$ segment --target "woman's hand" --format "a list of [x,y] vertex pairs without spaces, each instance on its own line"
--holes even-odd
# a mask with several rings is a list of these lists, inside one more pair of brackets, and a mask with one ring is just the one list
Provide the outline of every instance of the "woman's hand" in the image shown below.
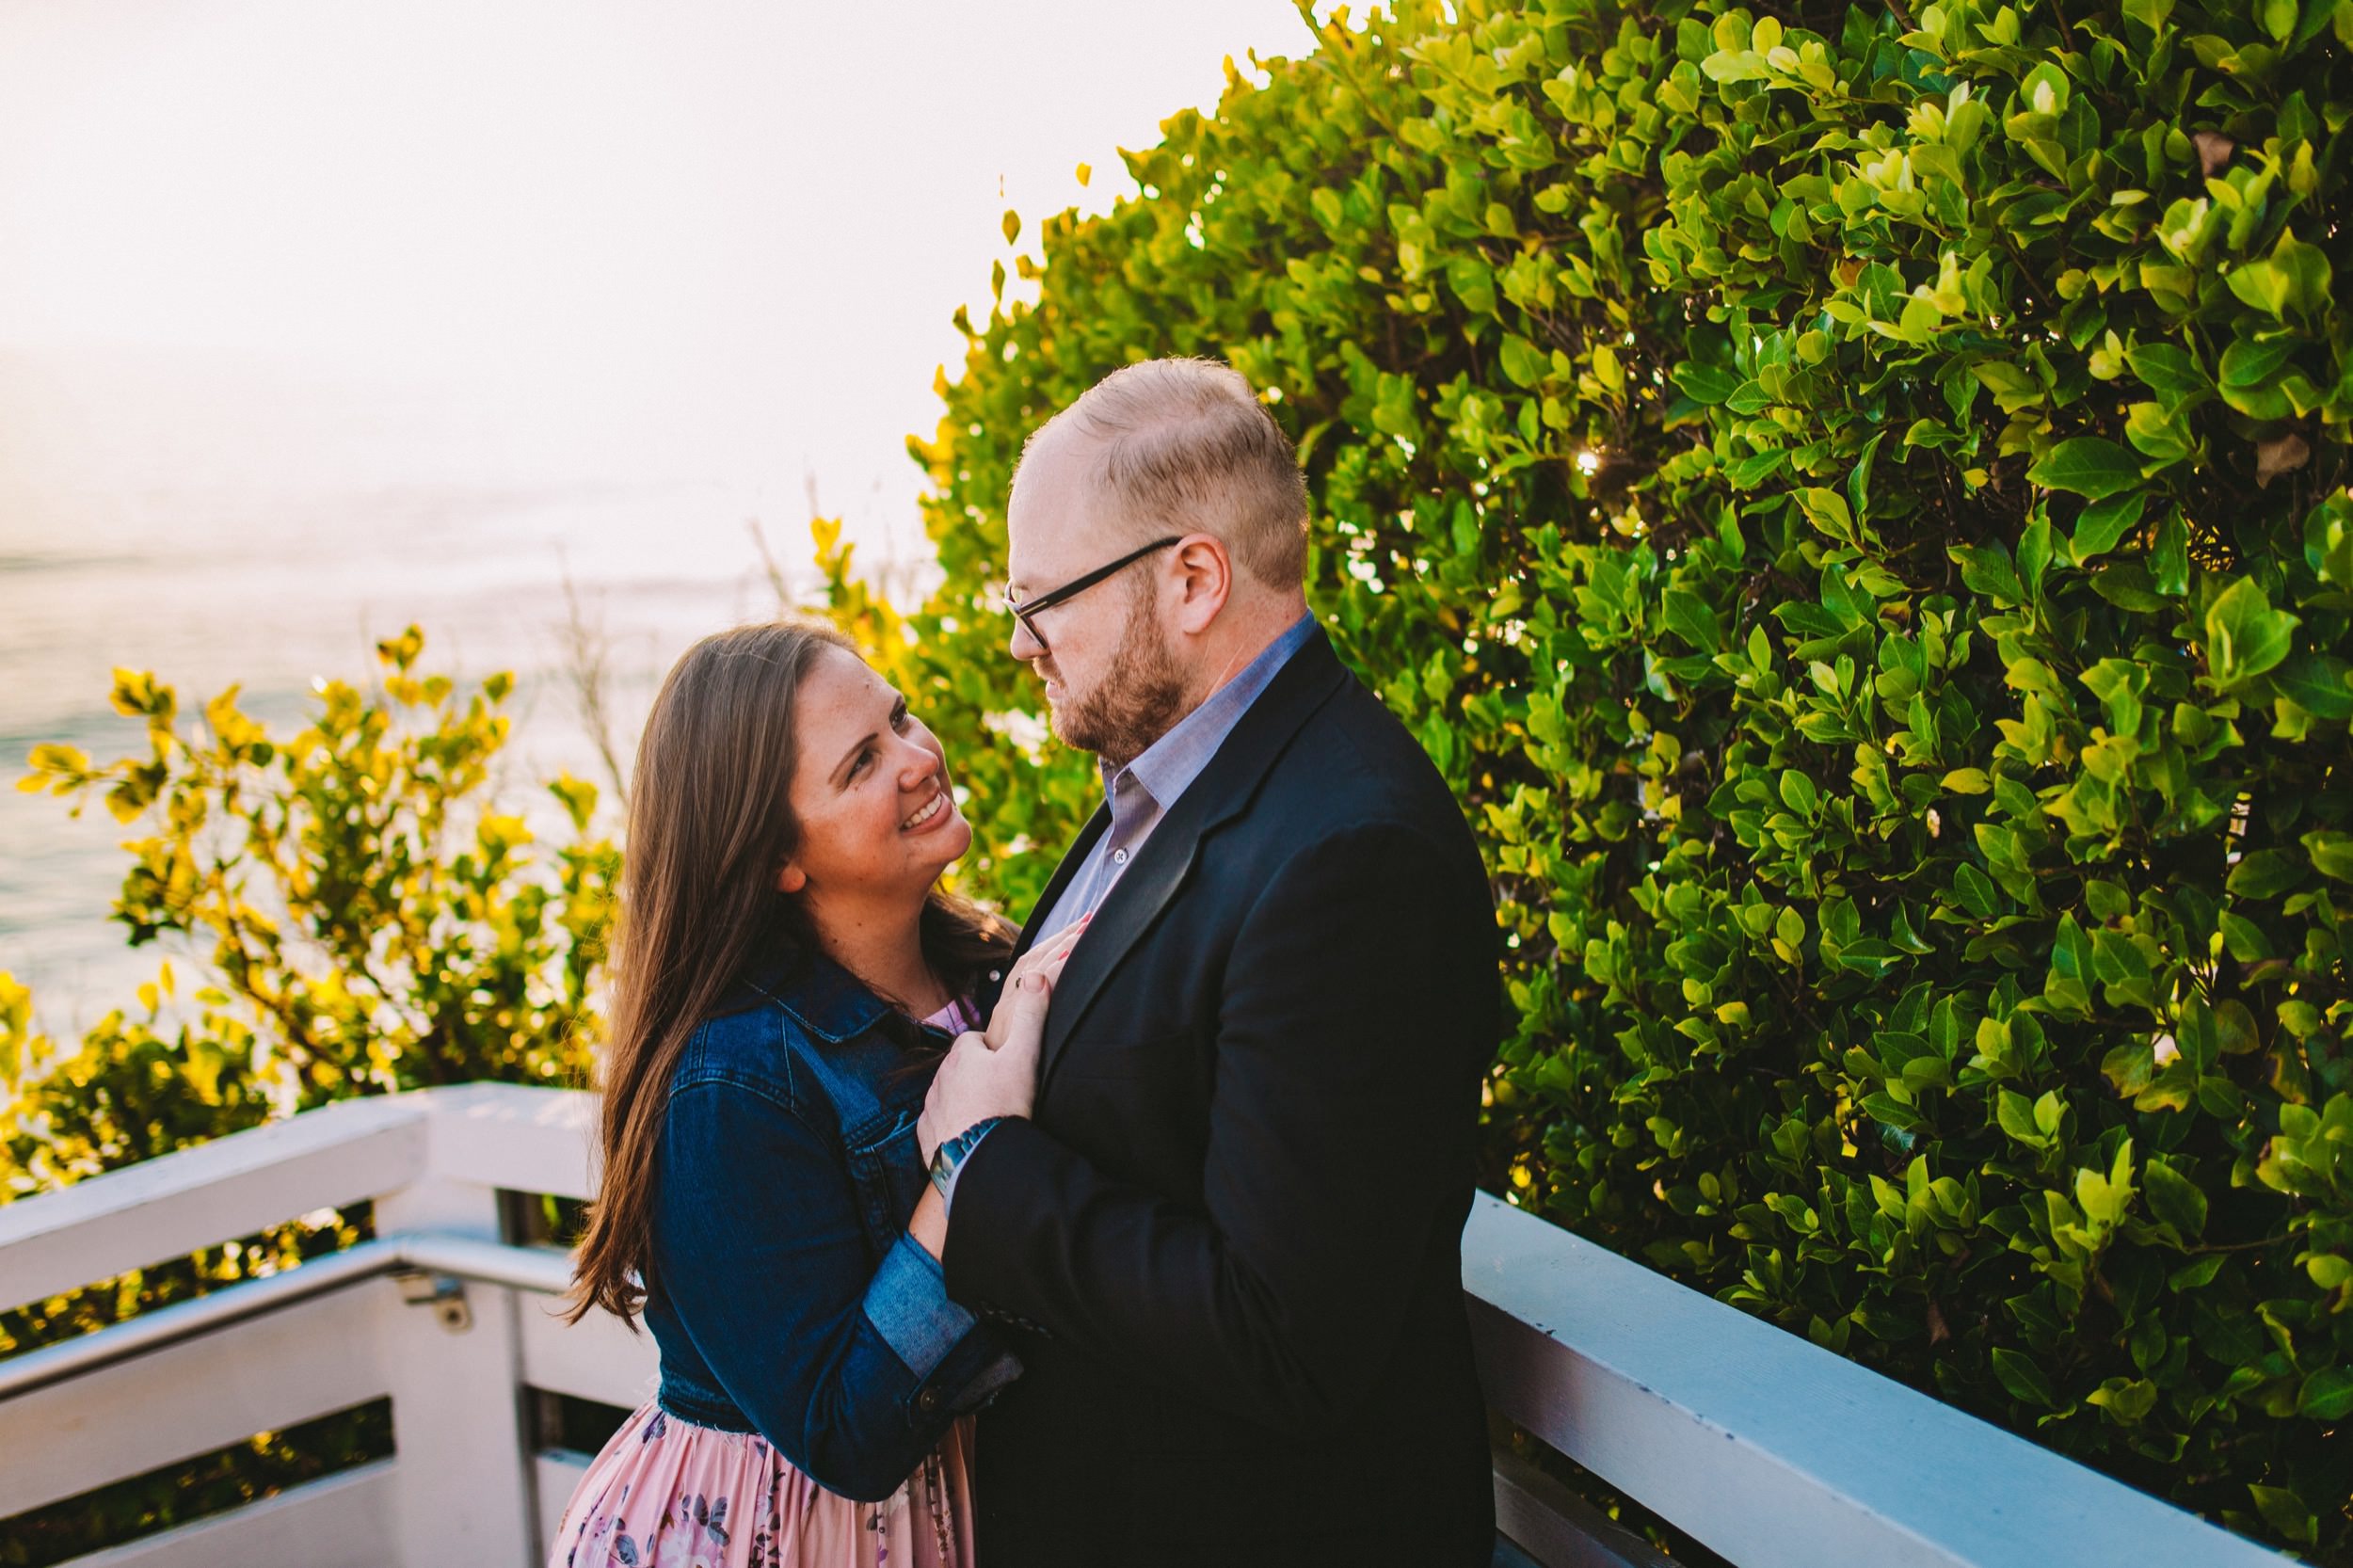
[[[1014,964],[1001,995],[1007,999],[1023,988],[1026,978],[1043,975],[1049,991],[1093,916],[1091,912],[1036,946]],[[991,1049],[1003,1048],[1016,1010],[1001,1000],[984,1032]]]
[[1016,964],[985,1032],[969,1032],[958,1036],[933,1080],[918,1127],[919,1147],[926,1166],[942,1142],[990,1117],[1029,1116],[1032,1108],[1045,1024],[1052,989],[1085,926],[1083,920],[1044,942]]

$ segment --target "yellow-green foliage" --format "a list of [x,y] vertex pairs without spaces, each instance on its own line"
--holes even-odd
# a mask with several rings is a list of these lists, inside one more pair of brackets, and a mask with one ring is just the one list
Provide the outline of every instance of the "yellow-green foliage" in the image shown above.
[[340,680],[321,686],[314,721],[290,739],[278,741],[237,709],[234,687],[204,705],[201,725],[181,728],[175,694],[145,673],[119,672],[112,700],[119,712],[146,719],[151,756],[97,767],[70,746],[37,746],[24,787],[80,799],[99,794],[118,820],[152,830],[124,845],[134,858],[114,910],[136,946],[168,935],[194,947],[220,983],[197,994],[207,1006],[238,1006],[263,1032],[268,1062],[295,1107],[348,1095],[478,1079],[562,1080],[584,1063],[588,984],[602,953],[617,852],[586,833],[598,792],[568,776],[548,786],[569,818],[576,840],[538,864],[532,829],[487,797],[490,762],[508,734],[505,674],[462,695],[449,677],[415,673],[424,640],[414,629],[378,646],[384,668],[380,698]]
[[[224,692],[188,723],[170,690],[144,673],[118,672],[115,708],[148,724],[149,756],[98,766],[71,747],[37,747],[25,787],[104,805],[136,833],[116,912],[135,945],[168,937],[201,969],[203,984],[183,998],[168,963],[131,1011],[112,1011],[70,1048],[37,1034],[26,989],[0,973],[0,1203],[260,1124],[273,1116],[356,1095],[479,1079],[582,1083],[600,1026],[588,995],[606,949],[618,853],[590,830],[596,790],[569,777],[550,785],[571,824],[571,839],[542,856],[530,829],[489,799],[490,763],[508,733],[505,675],[471,693],[416,670],[423,639],[413,631],[380,645],[381,692],[332,681],[321,689],[313,720],[292,738],[274,739]],[[383,1412],[372,1409],[317,1423],[296,1437],[259,1441],[182,1476],[108,1489],[90,1503],[48,1510],[5,1532],[0,1562],[56,1560],[386,1448]],[[81,1292],[0,1310],[0,1355],[52,1341],[337,1247],[369,1232],[363,1205],[144,1269]]]
[[1801,1334],[2253,1533],[2352,1561],[2353,1078],[2345,1052],[2353,796],[2346,784],[2353,508],[2345,494],[2352,329],[2332,291],[2345,273],[2353,5],[2341,0],[1857,7],[1412,0],[1322,27],[1313,56],[1235,73],[1214,114],[1180,114],[1128,165],[1144,194],[1099,219],[1048,218],[1019,290],[977,328],[926,462],[946,583],[909,621],[908,679],[970,788],[985,887],[1022,909],[1096,793],[1084,759],[1055,753],[1038,773],[1010,744],[1038,706],[991,604],[1010,473],[1026,433],[1120,362],[1172,352],[1225,357],[1259,386],[1305,455],[1315,504],[1314,598],[1342,652],[1419,734],[1481,830],[1507,926],[1513,1019],[1493,1115],[1496,1169],[1531,1206]]

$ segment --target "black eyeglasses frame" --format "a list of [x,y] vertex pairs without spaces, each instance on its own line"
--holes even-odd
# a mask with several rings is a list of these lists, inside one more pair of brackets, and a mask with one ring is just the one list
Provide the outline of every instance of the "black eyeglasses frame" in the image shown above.
[[1050,653],[1050,646],[1032,616],[1062,603],[1158,551],[1178,545],[1187,536],[1177,535],[1160,538],[1043,594],[1016,601],[1009,586],[1000,595],[1003,608],[1018,621],[1039,644],[1042,651]]

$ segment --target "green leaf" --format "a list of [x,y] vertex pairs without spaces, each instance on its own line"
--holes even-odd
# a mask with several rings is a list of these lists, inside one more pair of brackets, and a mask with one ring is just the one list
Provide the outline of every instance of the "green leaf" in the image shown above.
[[2209,606],[2205,618],[2208,663],[2214,684],[2228,693],[2281,664],[2289,654],[2292,630],[2300,623],[2297,616],[2272,609],[2261,585],[2250,577],[2240,577]]
[[2249,1492],[2263,1518],[2292,1544],[2308,1544],[2316,1539],[2317,1522],[2312,1512],[2293,1490],[2249,1483]]
[[2319,313],[2329,308],[2332,269],[2325,253],[2319,248],[2298,242],[2291,232],[2283,232],[2274,251],[2271,264],[2286,281],[2288,307],[2310,315]]
[[2212,384],[2190,354],[2175,344],[2137,344],[2126,350],[2125,360],[2132,371],[2169,409],[2212,392]]
[[1825,488],[1810,487],[1797,491],[1799,504],[1805,517],[1819,532],[1839,542],[1852,542],[1854,536],[1853,517],[1846,500],[1835,491]]
[[2298,1392],[2296,1414],[2312,1419],[2334,1422],[2353,1413],[2353,1368],[2338,1367],[2320,1369],[2306,1378]]
[[1767,78],[1769,73],[1761,56],[1753,51],[1724,51],[1710,55],[1701,62],[1701,71],[1712,81],[1727,84]]
[[2327,1253],[2313,1253],[2303,1258],[2308,1276],[2318,1288],[2333,1291],[2353,1284],[2353,1259],[2340,1254]]
[[2087,1402],[2102,1407],[2121,1423],[2129,1425],[2144,1420],[2155,1406],[2158,1396],[2157,1385],[2151,1380],[2113,1377],[2104,1381],[2102,1387],[2087,1396]]
[[[1465,252],[1455,256],[1447,264],[1447,276],[1449,286],[1466,308],[1476,313],[1491,315],[1497,313],[1497,296],[1492,269],[1480,255]],[[1329,193],[1319,189],[1318,196]]]
[[2274,680],[2281,693],[2316,716],[2331,720],[2353,718],[2353,688],[2347,685],[2346,677],[2353,669],[2344,659],[2309,652],[2284,661]]
[[2036,1124],[2031,1102],[2023,1096],[2005,1088],[1997,1092],[1996,1123],[2010,1138],[2038,1150],[2048,1146],[2049,1139]]
[[2028,481],[2049,488],[2080,495],[2097,501],[2118,493],[2140,483],[2140,464],[2130,451],[2104,438],[2086,436],[2061,440],[2027,470]]
[[1849,471],[1846,489],[1853,517],[1865,518],[1868,512],[1868,490],[1877,453],[1886,434],[1882,431],[1873,435],[1865,444]]
[[1992,881],[1974,865],[1964,862],[1957,867],[1954,873],[1953,890],[1962,906],[1980,920],[1991,920],[1998,907],[1998,896]]
[[1722,646],[1722,630],[1715,612],[1700,595],[1679,587],[1670,587],[1663,596],[1663,607],[1667,628],[1701,652],[1714,652]]
[[2028,597],[2007,551],[1998,541],[1985,546],[1951,546],[1948,554],[1961,567],[1963,583],[1974,591],[2005,603],[2023,603]]
[[2084,563],[2114,548],[2121,538],[2139,522],[2146,502],[2145,492],[2133,490],[2087,505],[2077,520],[2070,544],[2075,562]]
[[2153,1157],[2142,1168],[2142,1184],[2153,1215],[2160,1222],[2171,1225],[2186,1240],[2201,1236],[2209,1209],[2205,1193],[2164,1157]]
[[2177,599],[2188,590],[2187,531],[2179,512],[2169,508],[2159,522],[2149,555],[2152,584],[2158,594]]
[[1548,370],[1548,360],[1524,337],[1508,332],[1502,337],[1499,352],[1503,370],[1513,382],[1523,388],[1533,388]]
[[2210,1254],[2197,1259],[2176,1271],[2168,1277],[2168,1288],[2176,1291],[2194,1290],[2211,1283],[2226,1264],[2226,1258],[2220,1254]]
[[2091,942],[2072,914],[2062,913],[2057,927],[2050,965],[2043,989],[2044,998],[2061,1016],[2078,1016],[2089,1011],[2091,1003],[2090,985],[2096,974]]
[[[2291,279],[2270,261],[2253,261],[2237,265],[2226,275],[2225,281],[2232,293],[2247,305],[2277,318],[2284,314],[2291,294]],[[2286,0],[2271,0],[2276,4]]]
[[2195,434],[2184,412],[2153,401],[2139,401],[2128,406],[2125,434],[2132,446],[2158,467],[2181,461],[2196,451]]
[[2248,854],[2230,871],[2226,885],[2229,891],[2238,897],[2259,901],[2276,898],[2303,880],[2304,868],[2295,856],[2280,849],[2265,849]]
[[2314,868],[2332,880],[2353,882],[2353,834],[2317,830],[2304,835],[2301,840]]
[[2053,554],[2053,531],[2047,520],[2038,516],[2028,525],[2020,536],[2016,555],[2016,568],[2030,595],[2040,593],[2044,574]]
[[2155,593],[2146,567],[2138,561],[2126,560],[2105,566],[2092,575],[2092,587],[2099,596],[2121,608],[2137,613],[2152,613],[2166,608],[2167,600]]
[[2227,951],[2233,958],[2242,963],[2254,963],[2275,956],[2273,947],[2259,924],[2233,911],[2223,909],[2217,917]]
[[2293,344],[2285,340],[2260,341],[2249,338],[2237,338],[2225,348],[2220,367],[2220,383],[2226,389],[2242,389],[2265,386],[2275,379],[2290,356]]
[[1411,440],[1418,435],[1416,384],[1411,376],[1385,373],[1379,377],[1372,415],[1372,427],[1384,434]]
[[2057,1400],[2049,1382],[2037,1363],[2025,1353],[2006,1348],[1996,1348],[1991,1353],[1991,1361],[1995,1374],[2005,1389],[2020,1401],[2046,1410],[2056,1408]]
[[1738,389],[1745,378],[1737,371],[1686,360],[1673,368],[1673,378],[1685,393],[1702,405],[1712,406],[1723,404]]

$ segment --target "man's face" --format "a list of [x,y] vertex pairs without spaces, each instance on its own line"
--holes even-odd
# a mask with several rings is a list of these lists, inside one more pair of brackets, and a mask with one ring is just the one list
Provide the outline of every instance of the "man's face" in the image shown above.
[[[1036,616],[1046,645],[1016,619],[1010,650],[1042,677],[1054,731],[1067,744],[1122,766],[1169,729],[1185,712],[1185,680],[1160,612],[1159,586],[1168,560],[1155,554]],[[1096,569],[1133,548],[1127,533],[1106,524],[1085,481],[1083,456],[1073,441],[1049,440],[1034,449],[1021,466],[1008,510],[1008,582],[1018,597],[1035,598]]]

